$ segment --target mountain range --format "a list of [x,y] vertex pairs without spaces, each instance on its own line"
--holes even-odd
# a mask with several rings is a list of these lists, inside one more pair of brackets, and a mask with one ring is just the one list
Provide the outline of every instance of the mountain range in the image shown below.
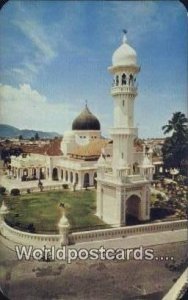
[[3,138],[18,138],[16,137],[22,136],[23,139],[29,139],[36,136],[35,135],[37,132],[39,136],[39,138],[52,138],[61,136],[61,135],[55,132],[47,132],[36,130],[22,129],[22,130],[10,125],[4,124],[0,124],[0,137]]

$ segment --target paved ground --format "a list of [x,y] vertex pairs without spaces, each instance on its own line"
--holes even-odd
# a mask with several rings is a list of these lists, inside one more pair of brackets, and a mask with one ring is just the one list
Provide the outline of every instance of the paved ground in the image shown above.
[[[13,179],[15,178],[9,179],[6,175],[2,175],[1,173],[0,179],[0,183],[3,187],[4,185],[8,191],[9,191],[14,188],[37,188],[38,186],[38,181],[32,181],[22,182],[21,180]],[[61,185],[66,182],[64,182],[49,180],[42,180],[44,188],[46,186],[57,186]]]
[[83,247],[84,248],[88,249],[95,248],[99,248],[102,244],[106,248],[119,248],[123,247],[124,249],[133,248],[140,246],[145,246],[143,247],[154,245],[158,245],[177,242],[188,241],[188,231],[187,229],[183,229],[181,230],[177,230],[161,232],[142,234],[140,234],[136,236],[128,236],[124,238],[111,239],[102,241],[98,241],[88,242],[83,243],[74,245],[71,247],[75,247],[78,249]]
[[132,300],[140,299],[161,300],[163,296],[170,288],[186,267],[188,259],[187,254],[188,242],[178,242],[153,247],[156,256],[173,256],[175,260],[170,262],[152,260],[152,261],[139,260],[121,261],[76,261],[70,264],[63,262],[49,262],[27,261],[18,262],[16,258],[15,253],[2,244],[0,246],[0,276],[1,288],[11,300],[18,300],[22,299],[27,300],[64,300],[112,300]]

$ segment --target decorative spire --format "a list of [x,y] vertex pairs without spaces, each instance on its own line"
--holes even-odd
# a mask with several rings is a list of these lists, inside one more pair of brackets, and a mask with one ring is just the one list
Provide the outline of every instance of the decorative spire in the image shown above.
[[123,29],[123,37],[122,42],[125,43],[127,42],[127,38],[126,33],[127,35],[127,30],[125,29]]

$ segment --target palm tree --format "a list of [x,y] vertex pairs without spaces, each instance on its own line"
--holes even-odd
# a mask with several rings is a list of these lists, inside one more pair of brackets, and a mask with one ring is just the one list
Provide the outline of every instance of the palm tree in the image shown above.
[[162,148],[163,158],[165,167],[170,168],[177,168],[184,173],[188,173],[185,171],[188,160],[188,127],[187,129],[188,120],[183,113],[179,112],[175,112],[177,113],[174,113],[172,119],[168,121],[168,124],[163,126],[162,129],[164,132],[164,134],[172,133],[172,135],[171,136],[166,138],[164,144]]
[[168,121],[168,124],[163,126],[162,129],[164,132],[164,134],[171,133],[169,132],[176,133],[180,133],[184,135],[185,133],[186,135],[188,119],[186,118],[185,114],[184,114],[180,112],[176,112],[175,114],[174,112],[172,119]]

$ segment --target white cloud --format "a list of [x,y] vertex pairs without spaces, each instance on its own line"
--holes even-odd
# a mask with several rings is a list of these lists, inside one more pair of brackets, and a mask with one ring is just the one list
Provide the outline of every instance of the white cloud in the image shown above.
[[40,94],[37,90],[33,90],[29,84],[23,84],[18,87],[19,88],[8,85],[4,85],[0,84],[0,115],[1,123],[7,124],[21,128],[52,131],[56,131],[62,134],[66,130],[70,130],[72,121],[77,113],[76,107],[66,102],[62,103],[58,103],[50,102],[45,96]]
[[56,40],[52,34],[49,27],[42,22],[40,18],[34,15],[29,13],[29,10],[25,10],[22,5],[18,5],[15,7],[16,13],[11,23],[19,30],[19,35],[21,32],[24,36],[23,43],[15,50],[19,51],[20,46],[22,50],[22,59],[17,61],[14,67],[10,71],[14,76],[15,72],[18,77],[19,81],[24,82],[32,82],[32,79],[42,70],[45,65],[50,64],[53,60],[58,54],[56,47],[57,45]]
[[28,20],[24,19],[26,20],[18,20],[14,21],[14,23],[24,34],[33,44],[43,57],[43,59],[47,62],[54,58],[56,56],[56,52],[55,51],[52,47],[48,37],[47,33],[45,33],[44,29],[39,23],[34,20]]
[[[124,1],[126,2],[118,1],[113,1],[109,9],[105,11],[105,7],[100,13],[105,21],[105,17],[109,20],[109,10],[111,13],[111,21],[112,22],[108,23],[107,32],[109,36],[109,42],[114,43],[116,37],[112,36],[113,29],[117,27],[117,21],[118,19],[119,30],[126,28],[128,31],[128,37],[132,40],[138,44],[144,39],[148,39],[148,34],[152,34],[157,36],[159,34],[164,34],[169,32],[165,30],[168,28],[175,25],[175,22],[178,22],[178,17],[182,14],[181,3],[170,3],[173,5],[167,5],[160,0],[158,4],[156,1]],[[162,6],[163,7],[162,14],[161,11]]]

